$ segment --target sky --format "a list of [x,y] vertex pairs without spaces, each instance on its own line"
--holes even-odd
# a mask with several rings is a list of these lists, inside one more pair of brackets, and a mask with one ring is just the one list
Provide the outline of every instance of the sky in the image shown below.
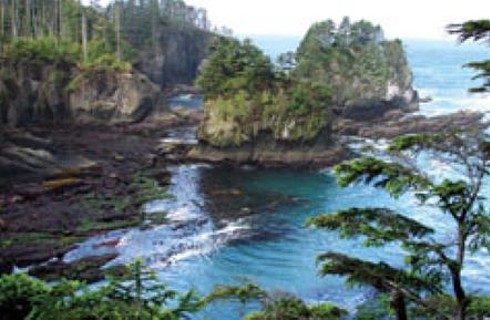
[[[490,17],[490,0],[185,0],[187,4],[206,8],[213,24],[220,26],[224,25],[232,29],[236,35],[253,37],[267,35],[301,37],[312,23],[330,18],[338,22],[345,16],[349,16],[351,20],[366,19],[382,26],[388,38],[415,39],[426,39],[455,40],[445,32],[445,26],[451,23]],[[110,0],[101,0],[105,2]]]
[[233,30],[235,34],[248,36],[261,35],[302,36],[313,22],[331,18],[339,22],[343,16],[349,16],[351,20],[366,19],[382,25],[388,38],[417,39],[450,39],[444,29],[447,24],[471,19],[490,18],[490,0],[345,0],[187,0],[186,3],[197,6],[207,8],[210,19],[215,25],[225,25]]

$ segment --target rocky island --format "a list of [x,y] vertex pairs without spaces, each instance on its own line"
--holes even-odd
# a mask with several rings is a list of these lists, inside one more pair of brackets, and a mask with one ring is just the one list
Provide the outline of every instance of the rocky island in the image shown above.
[[365,21],[351,22],[346,17],[338,27],[330,20],[314,24],[307,33],[296,52],[283,55],[282,64],[274,65],[259,49],[249,42],[221,38],[217,40],[198,80],[205,96],[204,119],[197,134],[201,145],[190,152],[190,158],[215,162],[225,161],[243,163],[258,163],[264,165],[318,166],[331,165],[346,157],[347,152],[337,141],[339,123],[347,119],[375,122],[380,121],[386,113],[396,110],[399,117],[418,108],[418,97],[412,86],[412,74],[400,40],[389,41],[384,38],[382,28]]

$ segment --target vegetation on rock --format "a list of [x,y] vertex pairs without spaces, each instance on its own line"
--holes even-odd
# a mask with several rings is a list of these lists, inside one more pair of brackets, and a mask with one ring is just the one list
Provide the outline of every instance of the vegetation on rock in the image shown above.
[[313,25],[302,41],[296,53],[296,67],[292,72],[294,76],[303,79],[309,79],[326,84],[332,90],[332,102],[335,106],[356,105],[363,107],[371,107],[373,103],[392,100],[389,86],[396,87],[399,95],[411,88],[411,74],[400,40],[390,41],[385,40],[380,26],[374,26],[369,22],[362,20],[351,24],[348,18],[344,19],[337,29],[333,21],[329,20]]
[[327,141],[334,110],[344,110],[346,106],[374,108],[388,104],[392,107],[405,107],[412,102],[414,94],[411,88],[411,73],[400,41],[384,41],[382,29],[364,20],[351,24],[346,17],[338,27],[330,20],[312,25],[296,53],[283,54],[276,65],[248,40],[242,42],[229,38],[218,38],[213,46],[197,82],[205,94],[205,118],[199,132],[200,140],[215,147],[235,147],[254,142],[265,134],[269,134],[278,142],[310,143],[319,138]]
[[239,146],[249,142],[253,142],[262,132],[271,132],[275,140],[287,142],[310,141],[317,137],[322,130],[328,129],[329,119],[328,113],[329,89],[324,84],[292,79],[286,79],[284,74],[278,73],[274,66],[266,56],[248,40],[241,42],[237,40],[225,38],[219,38],[215,44],[202,72],[197,81],[203,90],[206,98],[205,107],[205,119],[199,133],[201,139],[214,146],[220,147]]
[[[52,0],[28,1],[6,0],[0,2],[0,108],[1,122],[16,125],[29,122],[66,119],[73,109],[85,111],[96,118],[100,115],[117,117],[126,111],[118,107],[126,102],[135,104],[129,108],[145,109],[142,114],[146,116],[150,108],[161,103],[156,91],[167,82],[172,84],[172,78],[181,79],[174,71],[187,73],[184,78],[195,75],[199,64],[207,50],[207,40],[212,37],[206,11],[186,5],[183,1],[171,0],[159,1],[155,0],[138,2],[125,0],[113,0],[104,7],[92,0],[88,6],[77,0]],[[126,87],[121,93],[111,87],[111,83],[118,87],[123,87],[128,83],[120,75],[134,75],[135,83],[131,84],[132,90],[143,90],[143,94],[126,92]],[[204,38],[202,48],[191,47],[189,38]],[[177,50],[184,51],[185,61],[177,66],[173,56],[178,54]],[[159,47],[162,34],[171,33],[171,38]],[[145,72],[157,85],[146,79],[141,80],[139,70]],[[161,69],[159,73],[169,73],[168,77],[155,77],[154,69]],[[99,84],[101,78],[109,84],[109,90]],[[148,63],[155,65],[159,61],[170,61],[161,65],[148,67]],[[51,70],[55,70],[58,81],[53,81]],[[138,121],[142,116],[138,115],[130,120]]]

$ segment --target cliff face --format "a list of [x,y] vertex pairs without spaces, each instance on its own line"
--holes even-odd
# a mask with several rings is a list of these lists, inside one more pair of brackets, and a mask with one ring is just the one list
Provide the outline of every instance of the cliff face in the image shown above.
[[122,121],[138,121],[142,120],[153,112],[158,110],[163,111],[165,108],[165,102],[158,86],[152,82],[144,75],[138,72],[117,72],[97,71],[78,75],[71,84],[73,88],[69,95],[69,102],[70,108],[75,119],[93,118],[105,121],[108,120],[115,122]]
[[157,108],[163,108],[163,101],[159,88],[141,73],[110,70],[88,71],[81,71],[73,64],[61,62],[4,61],[0,70],[0,123],[4,125],[19,126],[35,123],[56,123],[84,121],[138,121]]
[[64,90],[64,86],[68,84],[70,77],[72,65],[60,63],[47,64],[34,62],[31,63],[4,61],[0,69],[0,103],[1,123],[14,126],[37,122],[57,122],[66,119],[70,114],[67,102],[67,96]]
[[162,88],[177,84],[193,84],[202,61],[207,57],[209,44],[213,36],[211,33],[195,28],[176,28],[175,25],[161,28],[156,46],[150,46],[139,53],[138,59],[136,67]]
[[353,65],[343,67],[351,69],[340,75],[340,73],[334,75],[332,84],[335,109],[342,116],[360,119],[373,118],[393,109],[408,111],[414,111],[418,109],[418,95],[412,86],[412,75],[401,41],[385,41],[375,46],[368,45],[354,54],[356,61]]

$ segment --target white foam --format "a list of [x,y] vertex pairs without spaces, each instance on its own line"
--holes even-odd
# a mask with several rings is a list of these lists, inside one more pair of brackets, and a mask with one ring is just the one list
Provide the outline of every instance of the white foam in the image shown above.
[[[204,200],[200,192],[200,171],[206,167],[200,165],[171,167],[172,181],[168,191],[172,196],[171,198],[150,202],[145,207],[145,212],[150,215],[159,212],[166,212],[166,224],[146,229],[132,229],[89,239],[78,248],[65,256],[65,261],[72,261],[85,256],[114,252],[119,254],[118,258],[106,265],[106,267],[121,264],[126,264],[140,258],[145,264],[157,268],[162,268],[196,256],[206,256],[230,241],[240,238],[249,227],[242,218],[236,221],[224,221],[224,227],[218,230],[204,208]],[[98,247],[100,243],[118,238],[118,243],[112,247]]]

